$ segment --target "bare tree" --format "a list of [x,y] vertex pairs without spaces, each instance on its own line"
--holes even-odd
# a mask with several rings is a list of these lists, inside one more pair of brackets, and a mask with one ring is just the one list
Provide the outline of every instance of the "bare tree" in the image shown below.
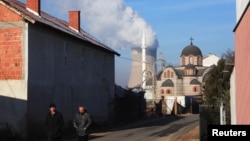
[[226,52],[222,54],[222,58],[227,62],[232,63],[234,63],[235,55],[235,51],[231,50],[232,49],[227,49],[227,51]]

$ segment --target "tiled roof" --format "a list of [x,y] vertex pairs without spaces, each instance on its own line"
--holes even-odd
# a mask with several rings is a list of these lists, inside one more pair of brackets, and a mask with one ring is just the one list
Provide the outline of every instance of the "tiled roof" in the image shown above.
[[68,22],[64,21],[42,11],[40,11],[40,15],[39,16],[26,9],[26,5],[24,3],[20,2],[17,0],[0,0],[0,2],[2,2],[9,8],[15,11],[16,12],[25,19],[32,23],[34,23],[38,22],[46,25],[70,35],[79,39],[90,43],[98,46],[119,56],[120,54],[115,51],[109,47],[105,45],[86,32],[82,29],[81,29],[79,33],[73,30],[68,26]]

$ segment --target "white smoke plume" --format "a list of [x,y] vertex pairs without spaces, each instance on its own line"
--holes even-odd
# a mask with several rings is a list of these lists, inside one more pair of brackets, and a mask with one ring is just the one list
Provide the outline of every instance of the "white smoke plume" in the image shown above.
[[150,25],[148,25],[146,21],[135,11],[130,7],[125,5],[124,0],[52,0],[57,6],[60,5],[60,9],[66,12],[69,10],[81,10],[81,21],[90,33],[98,39],[107,45],[113,48],[118,48],[125,49],[129,47],[140,47],[141,45],[142,36],[143,30],[146,37],[146,47],[158,47],[158,42],[156,37],[156,33],[155,33]]

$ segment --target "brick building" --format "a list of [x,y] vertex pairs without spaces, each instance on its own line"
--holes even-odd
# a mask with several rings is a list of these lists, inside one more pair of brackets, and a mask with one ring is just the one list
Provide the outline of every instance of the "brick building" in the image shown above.
[[112,120],[112,105],[114,97],[114,62],[115,55],[119,55],[116,51],[101,43],[93,37],[80,28],[80,11],[69,11],[69,22],[64,21],[40,10],[40,0],[26,0],[26,4],[20,2],[16,0],[0,0],[0,108],[0,126],[7,123],[19,132],[25,134],[30,131],[36,132],[42,128],[44,117],[48,110],[48,106],[50,102],[54,102],[65,117],[65,123],[71,125],[70,121],[77,109],[78,104],[84,104],[97,123],[105,123]]

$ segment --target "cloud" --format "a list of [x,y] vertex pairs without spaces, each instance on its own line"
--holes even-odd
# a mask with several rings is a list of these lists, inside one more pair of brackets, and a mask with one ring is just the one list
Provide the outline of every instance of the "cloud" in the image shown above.
[[69,0],[52,0],[57,5],[59,5],[58,12],[64,12],[72,9],[81,11],[81,20],[87,30],[94,36],[103,42],[107,45],[113,48],[119,48],[124,49],[132,47],[140,47],[141,45],[142,32],[144,31],[146,35],[146,45],[149,47],[158,47],[157,35],[153,30],[151,26],[135,11],[130,7],[125,5],[124,0],[73,0],[75,1]]

